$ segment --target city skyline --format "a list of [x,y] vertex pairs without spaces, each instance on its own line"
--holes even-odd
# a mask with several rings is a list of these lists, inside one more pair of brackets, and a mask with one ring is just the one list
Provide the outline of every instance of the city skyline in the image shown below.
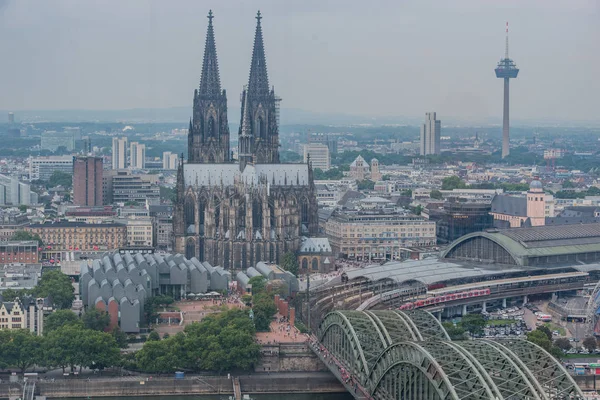
[[[282,109],[298,109],[312,112],[370,116],[397,116],[420,117],[425,109],[436,109],[443,119],[501,119],[500,87],[489,69],[503,54],[505,20],[511,22],[511,53],[527,71],[514,87],[511,111],[514,120],[553,118],[563,120],[595,120],[597,82],[592,79],[600,31],[595,24],[599,11],[594,2],[550,3],[541,7],[532,2],[507,2],[474,8],[474,1],[460,1],[448,6],[426,2],[384,3],[385,7],[365,10],[359,2],[346,2],[341,9],[335,1],[282,5],[272,1],[263,1],[231,7],[207,2],[180,2],[167,6],[161,2],[99,5],[80,4],[58,1],[49,5],[26,2],[5,1],[0,4],[0,43],[10,54],[0,81],[10,95],[0,98],[0,110],[66,109],[111,110],[142,108],[165,108],[184,106],[192,96],[188,87],[197,87],[204,41],[205,16],[209,8],[213,8],[223,86],[229,93],[229,106],[239,107],[239,94],[246,78],[254,14],[259,7],[265,17],[263,22],[276,90],[283,98]],[[32,62],[23,67],[23,59],[31,58],[31,53],[47,61],[44,67]],[[105,29],[107,17],[112,19],[111,29]],[[82,97],[80,90],[95,95]]]

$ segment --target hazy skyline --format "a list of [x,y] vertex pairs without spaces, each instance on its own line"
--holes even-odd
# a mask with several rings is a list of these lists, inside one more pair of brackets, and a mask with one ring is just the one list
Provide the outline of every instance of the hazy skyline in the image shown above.
[[[598,120],[600,84],[594,75],[600,64],[600,4],[595,0],[553,1],[507,0],[493,3],[479,0],[435,1],[407,1],[309,0],[298,2],[275,0],[245,1],[162,1],[142,0],[89,2],[73,0],[0,0],[0,48],[4,57],[0,69],[0,109],[12,110],[53,109],[96,109],[103,110],[189,106],[191,112],[193,89],[198,87],[209,8],[215,13],[214,23],[222,86],[227,90],[229,105],[238,109],[241,87],[247,83],[257,10],[261,11],[270,83],[283,99],[282,107],[317,112],[380,116],[424,116],[426,111],[436,111],[440,118],[501,118],[502,109],[502,81],[494,76],[494,67],[504,53],[504,23],[510,22],[510,56],[521,70],[518,78],[511,83],[511,119]],[[240,117],[229,114],[230,122]]]

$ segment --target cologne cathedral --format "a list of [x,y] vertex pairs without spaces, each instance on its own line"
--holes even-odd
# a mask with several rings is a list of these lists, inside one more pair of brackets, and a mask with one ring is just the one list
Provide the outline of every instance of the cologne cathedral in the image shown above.
[[281,164],[279,158],[278,98],[269,86],[261,23],[261,15],[258,11],[248,86],[242,92],[240,125],[238,133],[238,155],[236,160],[230,150],[230,135],[227,116],[227,92],[221,88],[213,24],[213,15],[210,11],[200,85],[194,92],[193,115],[189,125],[187,162],[179,165],[177,176],[177,199],[173,222],[175,250],[190,258],[194,257],[226,269],[245,269],[261,261],[279,263],[286,252],[295,252],[300,248],[302,236],[316,235],[318,230],[317,204],[311,164]]

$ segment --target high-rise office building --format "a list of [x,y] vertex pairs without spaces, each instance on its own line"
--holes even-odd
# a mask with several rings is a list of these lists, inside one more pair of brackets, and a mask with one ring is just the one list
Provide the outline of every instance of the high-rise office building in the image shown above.
[[309,143],[304,146],[303,162],[306,163],[310,161],[312,164],[313,168],[317,168],[323,171],[327,171],[331,168],[330,161],[330,153],[329,148],[326,144],[318,143]]
[[145,160],[146,150],[145,145],[137,142],[130,142],[130,168],[135,169],[141,169],[145,168]]
[[112,143],[112,169],[125,169],[127,164],[127,143],[128,141],[126,137],[119,138],[114,136]]
[[44,181],[48,181],[54,172],[58,171],[70,174],[73,172],[73,156],[43,156],[41,157],[31,157],[29,160],[29,177],[30,181],[40,180]]
[[9,124],[13,124],[14,122],[14,114],[13,112],[9,112],[8,115],[8,122]]
[[32,204],[30,185],[19,181],[17,178],[0,174],[0,205],[28,205]]
[[75,147],[75,133],[69,130],[69,131],[60,132],[52,131],[46,131],[41,134],[41,148],[49,151],[55,152],[61,147],[69,151],[73,151]]
[[440,143],[441,121],[436,119],[436,112],[426,113],[426,122],[421,126],[420,137],[420,155],[440,154]]
[[76,157],[73,166],[73,202],[75,205],[90,206],[98,206],[103,204],[103,193],[102,189],[103,169],[103,161],[101,157]]
[[165,152],[163,152],[163,169],[173,170],[178,168],[178,155],[173,153],[169,151]]

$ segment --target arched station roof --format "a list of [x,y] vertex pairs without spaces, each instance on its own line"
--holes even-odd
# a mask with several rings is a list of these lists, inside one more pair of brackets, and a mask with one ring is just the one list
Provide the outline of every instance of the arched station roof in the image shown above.
[[545,226],[526,228],[503,229],[505,230],[492,229],[482,232],[471,233],[461,237],[452,243],[441,255],[441,259],[480,261],[509,265],[526,266],[533,266],[541,263],[548,264],[574,264],[599,261],[595,253],[600,253],[600,224],[592,224]]

